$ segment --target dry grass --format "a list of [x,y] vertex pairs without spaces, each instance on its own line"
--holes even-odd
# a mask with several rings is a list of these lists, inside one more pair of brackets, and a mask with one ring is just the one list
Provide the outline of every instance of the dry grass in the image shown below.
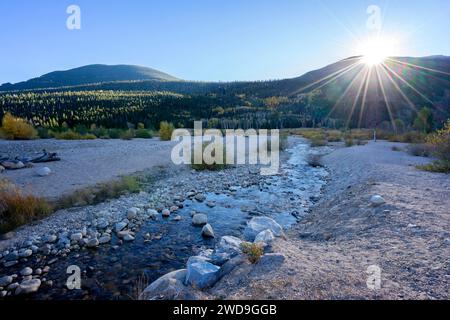
[[0,180],[0,233],[8,232],[20,226],[50,214],[53,211],[51,205],[43,199],[31,195],[25,194],[16,186],[6,180]]
[[67,131],[59,133],[54,133],[54,137],[58,140],[94,140],[98,138],[93,134],[82,134],[75,132],[71,130],[67,130]]
[[102,183],[92,187],[88,187],[78,190],[71,194],[62,197],[57,203],[57,207],[58,209],[97,204],[105,201],[109,199],[117,198],[128,193],[138,193],[141,189],[141,184],[136,177],[124,177],[107,183]]
[[161,140],[164,141],[170,141],[172,138],[172,134],[175,129],[174,125],[165,121],[164,121],[160,123],[160,127],[159,134]]

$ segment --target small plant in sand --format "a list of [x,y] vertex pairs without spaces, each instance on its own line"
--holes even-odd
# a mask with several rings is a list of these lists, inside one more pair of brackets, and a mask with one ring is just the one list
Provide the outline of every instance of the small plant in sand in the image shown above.
[[241,244],[242,252],[247,255],[250,262],[250,263],[255,264],[260,261],[261,258],[264,254],[264,248],[262,244],[260,243],[253,243],[245,242]]

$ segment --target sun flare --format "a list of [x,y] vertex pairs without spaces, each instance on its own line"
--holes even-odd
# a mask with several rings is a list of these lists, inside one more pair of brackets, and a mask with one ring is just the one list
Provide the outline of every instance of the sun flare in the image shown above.
[[372,67],[382,64],[387,58],[396,55],[396,43],[395,39],[378,36],[370,38],[363,42],[359,45],[358,52],[362,57],[362,63],[366,64],[367,66]]

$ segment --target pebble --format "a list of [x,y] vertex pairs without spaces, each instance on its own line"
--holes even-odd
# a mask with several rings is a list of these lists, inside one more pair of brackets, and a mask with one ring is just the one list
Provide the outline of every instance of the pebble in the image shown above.
[[21,283],[17,288],[15,292],[16,295],[33,293],[34,292],[38,291],[39,288],[41,284],[41,280],[39,279],[32,279],[30,280],[26,280]]
[[208,220],[206,215],[204,214],[196,214],[195,216],[194,214],[192,221],[193,225],[194,225],[198,226],[207,224],[207,222]]
[[11,276],[4,276],[0,278],[0,287],[5,287],[11,284],[13,280],[13,277]]
[[169,209],[166,209],[162,210],[162,216],[165,217],[169,217],[171,212],[170,211]]
[[107,234],[99,238],[99,244],[105,244],[110,242],[111,240],[111,236]]
[[70,239],[73,241],[77,242],[82,240],[83,239],[83,235],[80,231],[80,233],[75,233],[71,235]]
[[29,276],[33,274],[33,269],[29,267],[26,267],[24,268],[20,271],[20,274],[23,276]]
[[124,241],[129,242],[134,241],[135,239],[132,235],[128,233],[129,234],[126,234],[123,238]]
[[213,238],[215,237],[213,229],[211,225],[210,224],[206,224],[202,229],[202,236],[208,238]]
[[93,248],[98,246],[99,244],[99,240],[96,238],[92,238],[91,240],[90,238],[86,244],[87,247],[89,248]]

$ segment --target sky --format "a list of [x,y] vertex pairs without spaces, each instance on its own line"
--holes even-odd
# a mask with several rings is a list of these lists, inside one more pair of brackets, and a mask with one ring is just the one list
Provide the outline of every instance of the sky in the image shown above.
[[[450,0],[348,0],[344,1],[326,0],[131,0],[124,1],[98,0],[8,0],[0,2],[0,83],[22,81],[56,70],[64,70],[94,63],[109,64],[131,64],[151,67],[186,80],[213,81],[258,80],[277,79],[295,77],[353,55],[359,55],[357,44],[374,33],[366,25],[371,15],[366,12],[370,5],[377,5],[381,11],[383,36],[393,37],[396,41],[395,55],[406,56],[450,55]],[[65,24],[70,15],[66,11],[70,5],[77,5],[81,10],[81,30],[69,30]]]

